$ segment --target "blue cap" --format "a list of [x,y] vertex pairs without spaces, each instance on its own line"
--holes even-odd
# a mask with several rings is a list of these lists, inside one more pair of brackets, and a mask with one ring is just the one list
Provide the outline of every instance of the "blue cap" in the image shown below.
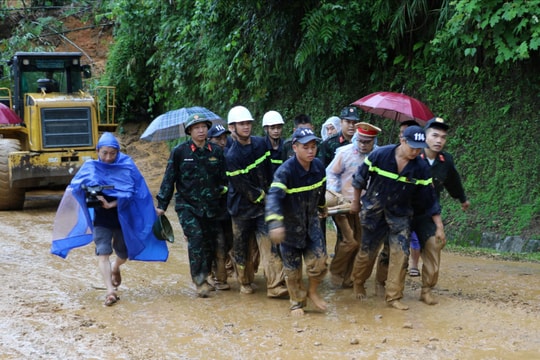
[[426,138],[424,130],[419,126],[414,126],[414,125],[406,128],[403,132],[402,136],[406,141],[409,146],[413,148],[424,148],[428,147],[425,141]]
[[320,137],[319,139],[312,130],[307,128],[298,128],[294,133],[292,138],[292,142],[293,144],[297,142],[304,144],[314,140],[316,141],[320,141]]
[[218,137],[223,134],[226,133],[226,134],[230,134],[231,132],[225,128],[222,124],[215,124],[209,129],[207,137],[209,138],[213,138]]

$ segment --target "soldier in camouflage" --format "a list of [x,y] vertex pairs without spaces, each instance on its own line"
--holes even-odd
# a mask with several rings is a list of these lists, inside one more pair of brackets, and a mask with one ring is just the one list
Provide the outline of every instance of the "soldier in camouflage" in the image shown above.
[[175,147],[171,152],[167,166],[157,198],[158,202],[157,211],[158,215],[163,214],[167,208],[176,186],[175,208],[185,236],[188,242],[188,252],[192,279],[197,288],[198,297],[207,297],[214,288],[206,281],[211,272],[216,250],[216,231],[218,227],[217,215],[221,212],[219,199],[227,192],[227,180],[225,170],[225,160],[221,147],[207,142],[207,133],[212,124],[208,119],[201,115],[195,114],[188,119],[185,128],[186,133],[192,138]]

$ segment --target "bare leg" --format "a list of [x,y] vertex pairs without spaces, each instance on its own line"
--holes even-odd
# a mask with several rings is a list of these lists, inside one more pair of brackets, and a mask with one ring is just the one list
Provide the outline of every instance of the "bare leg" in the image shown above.
[[116,259],[112,264],[110,268],[111,274],[110,278],[112,279],[112,275],[115,275],[115,279],[114,279],[117,283],[118,284],[112,283],[113,287],[117,287],[121,284],[120,266],[125,263],[128,259],[122,259],[118,257],[116,257]]
[[109,259],[110,255],[99,255],[98,258],[98,265],[104,281],[105,285],[107,289],[107,293],[111,293],[115,291],[115,289],[112,284],[111,273],[111,266],[110,261]]
[[[420,250],[411,248],[410,250],[411,254],[411,263],[409,267],[409,272],[411,269],[415,269],[417,270],[419,269],[418,264],[421,253]],[[418,275],[413,275],[416,276]]]
[[319,295],[317,291],[318,286],[320,282],[320,281],[310,277],[309,282],[307,296],[319,310],[325,311],[327,308],[327,304]]

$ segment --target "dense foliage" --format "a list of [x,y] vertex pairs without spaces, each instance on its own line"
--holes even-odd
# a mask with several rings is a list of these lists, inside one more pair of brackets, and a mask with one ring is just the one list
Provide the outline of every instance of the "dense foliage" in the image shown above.
[[[287,120],[286,131],[292,130],[291,119],[298,113],[308,113],[318,125],[346,105],[374,91],[397,91],[419,98],[452,125],[447,150],[454,154],[473,205],[469,213],[462,213],[456,201],[444,198],[444,218],[448,225],[449,237],[474,243],[484,231],[540,237],[539,141],[540,83],[540,25],[538,17],[539,0],[516,2],[500,0],[373,1],[320,0],[294,1],[272,0],[169,0],[118,0],[110,2],[95,2],[96,21],[104,17],[115,21],[115,44],[109,54],[107,72],[102,82],[116,85],[122,121],[148,121],[160,113],[171,109],[196,105],[205,106],[225,117],[229,108],[236,104],[246,105],[259,120],[266,110],[279,110]],[[394,142],[397,135],[397,126],[392,121],[365,114],[363,119],[376,123],[385,130],[380,143]],[[22,30],[18,35],[31,34],[31,30]]]

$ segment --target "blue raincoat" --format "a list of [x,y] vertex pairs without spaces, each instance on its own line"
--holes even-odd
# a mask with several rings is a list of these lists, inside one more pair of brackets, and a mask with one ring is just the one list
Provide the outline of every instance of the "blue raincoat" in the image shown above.
[[[114,163],[109,164],[96,160],[89,160],[85,162],[67,187],[56,214],[53,231],[53,238],[50,252],[65,259],[71,249],[89,244],[93,239],[93,209],[87,209],[83,186],[113,185],[114,189],[103,189],[104,194],[117,198],[118,215],[130,260],[151,261],[166,261],[168,257],[168,250],[166,242],[157,239],[152,232],[153,223],[157,219],[152,196],[143,177],[130,157],[120,152]],[[105,132],[98,143],[98,149],[102,146],[110,146],[119,149],[119,144],[112,134]]]

